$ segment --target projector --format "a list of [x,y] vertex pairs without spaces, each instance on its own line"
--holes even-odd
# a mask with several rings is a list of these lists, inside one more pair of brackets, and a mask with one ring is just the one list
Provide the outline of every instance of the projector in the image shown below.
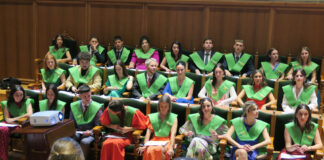
[[43,111],[41,112],[37,112],[31,115],[30,120],[31,127],[32,126],[51,126],[55,125],[60,122],[63,122],[63,116],[62,112],[58,111]]

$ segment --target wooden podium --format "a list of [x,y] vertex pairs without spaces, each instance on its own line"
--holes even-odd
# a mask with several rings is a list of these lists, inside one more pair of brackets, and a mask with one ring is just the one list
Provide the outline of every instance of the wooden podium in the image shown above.
[[48,158],[51,148],[51,147],[56,140],[63,137],[70,137],[75,134],[75,128],[74,123],[73,121],[69,119],[65,119],[63,122],[51,127],[36,127],[30,126],[18,129],[13,131],[12,133],[24,134],[25,153],[26,157],[27,160],[45,160]]

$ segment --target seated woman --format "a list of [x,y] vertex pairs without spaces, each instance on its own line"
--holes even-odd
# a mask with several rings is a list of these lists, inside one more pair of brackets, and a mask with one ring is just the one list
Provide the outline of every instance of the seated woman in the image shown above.
[[[5,123],[14,124],[20,119],[23,118],[28,118],[32,115],[33,111],[32,105],[31,103],[32,99],[26,99],[24,89],[19,85],[15,85],[11,88],[9,96],[7,101],[2,101],[1,104],[2,110],[4,114],[5,122]],[[8,148],[10,137],[10,132],[17,128],[1,127],[0,128],[0,136],[1,140],[0,147],[0,159],[5,160],[9,159],[8,158]]]
[[[266,85],[264,74],[259,70],[255,70],[253,74],[251,74],[252,83],[249,85],[244,85],[242,86],[242,90],[239,94],[237,98],[237,100],[240,106],[243,106],[243,99],[245,96],[246,95],[247,96],[246,101],[248,101],[252,100],[258,105],[258,109],[264,110],[268,106],[270,106],[277,103],[277,101],[274,97],[272,91],[274,89]],[[268,98],[270,102],[266,103],[266,102]]]
[[132,131],[139,129],[146,129],[146,125],[147,119],[142,112],[138,109],[128,106],[124,106],[122,102],[117,100],[112,100],[109,104],[107,108],[102,115],[100,120],[102,125],[106,126],[106,127],[114,130],[114,134],[120,136],[125,136],[125,138],[109,138],[104,141],[102,145],[101,154],[101,160],[120,160],[124,159],[125,155],[125,147],[131,144],[133,140],[132,137]]
[[305,104],[302,104],[298,105],[295,112],[294,121],[286,124],[285,125],[284,137],[285,141],[285,148],[283,149],[278,157],[278,160],[281,160],[281,155],[282,153],[286,153],[294,155],[304,155],[306,156],[305,160],[312,160],[311,155],[310,157],[309,152],[314,151],[318,149],[322,149],[322,144],[318,126],[319,125],[313,122],[312,121],[311,112],[310,108],[306,105]]
[[85,160],[82,149],[81,148],[78,142],[77,142],[73,139],[69,137],[64,137],[55,141],[53,145],[52,146],[50,154],[48,158],[48,160],[60,160],[58,159],[67,160]]
[[65,80],[66,82],[65,72],[63,69],[59,68],[58,68],[56,60],[54,56],[50,54],[47,54],[45,57],[44,62],[46,67],[40,70],[43,79],[42,80],[42,89],[44,93],[46,89],[46,87],[50,84],[55,84],[56,88],[57,86],[59,90],[64,90],[65,88]]
[[316,88],[318,88],[314,85],[312,85],[306,84],[306,72],[302,69],[297,69],[293,71],[293,80],[291,85],[287,85],[282,88],[284,94],[282,104],[283,111],[287,113],[291,113],[295,112],[296,107],[300,104],[304,104],[308,105],[310,109],[314,111],[318,111],[317,107],[318,107],[316,92]]
[[[122,97],[122,95],[125,91],[126,90],[131,90],[133,86],[133,80],[134,80],[133,76],[128,76],[128,73],[125,67],[125,65],[121,60],[117,60],[115,64],[114,65],[114,74],[109,76],[108,77],[107,81],[104,88],[104,94],[108,94],[108,96],[115,97]],[[109,91],[109,95],[108,93]]]
[[227,132],[228,128],[226,124],[226,120],[214,114],[212,102],[209,98],[203,98],[200,103],[199,113],[189,114],[186,123],[179,129],[179,133],[187,137],[190,144],[188,148],[187,147],[187,152],[186,157],[209,160],[214,158],[211,156],[217,152],[217,147],[219,143],[219,139],[223,137],[222,135]]
[[149,141],[168,141],[168,143],[164,146],[147,146],[141,147],[140,146],[139,151],[141,155],[144,150],[143,159],[144,160],[159,160],[163,159],[163,160],[167,159],[167,160],[171,159],[174,154],[174,150],[173,152],[174,146],[175,138],[178,122],[177,118],[177,114],[171,113],[172,107],[171,100],[169,96],[165,95],[163,95],[160,99],[157,106],[157,111],[159,112],[149,114],[148,117],[149,117],[148,124],[148,128],[145,136],[144,143],[144,144],[148,142],[151,136],[151,133],[154,133],[153,138]]
[[52,54],[56,59],[58,64],[59,63],[67,63],[72,61],[71,55],[69,51],[69,48],[66,48],[64,45],[64,39],[62,35],[58,34],[55,38],[55,45],[49,47],[49,52],[48,50],[47,54]]
[[297,57],[297,61],[294,61],[289,64],[292,66],[292,67],[288,73],[287,76],[287,78],[291,80],[292,79],[294,78],[292,74],[294,70],[301,68],[305,70],[307,79],[310,83],[314,83],[318,82],[316,80],[317,75],[316,74],[316,70],[318,69],[319,65],[314,62],[311,61],[311,55],[310,50],[308,47],[304,46],[303,48],[302,46],[300,53]]
[[145,61],[150,58],[152,58],[156,59],[156,60],[159,65],[159,55],[158,51],[152,48],[149,48],[152,46],[150,46],[151,44],[149,38],[145,36],[140,37],[139,46],[141,46],[141,49],[135,49],[133,54],[132,55],[131,61],[129,67],[130,69],[134,69],[135,68],[141,70],[146,70]]
[[278,80],[276,79],[282,80],[284,77],[285,70],[287,69],[288,65],[283,63],[280,63],[279,54],[278,50],[274,48],[270,48],[267,53],[267,54],[269,58],[269,62],[265,61],[266,62],[261,62],[261,69],[262,71],[265,75],[266,79],[273,79]]
[[164,94],[168,95],[171,99],[172,102],[187,103],[193,103],[193,94],[194,86],[195,82],[189,78],[185,76],[185,71],[186,73],[185,67],[186,69],[186,63],[182,61],[179,61],[176,66],[177,76],[176,76],[169,78],[169,81],[163,91],[163,95]]
[[235,89],[235,85],[232,81],[225,80],[225,71],[224,66],[220,63],[215,66],[215,67],[213,71],[213,76],[211,80],[210,79],[206,82],[204,86],[200,91],[198,95],[199,98],[205,98],[207,97],[211,99],[213,103],[213,106],[229,106],[230,103],[237,98],[237,95]]
[[58,92],[57,87],[53,84],[51,84],[47,87],[46,92],[46,99],[39,101],[39,107],[40,111],[53,110],[57,110],[62,112],[64,116],[66,102],[65,102],[58,100]]
[[258,117],[258,107],[253,101],[249,101],[244,104],[243,109],[243,113],[242,117],[239,117],[231,120],[231,124],[232,124],[230,128],[225,136],[228,141],[233,145],[231,152],[230,160],[246,160],[244,159],[252,160],[265,158],[266,154],[264,154],[266,150],[265,146],[271,143],[270,138],[268,133],[269,125],[268,123],[262,121],[257,119]]
[[180,61],[182,61],[186,63],[186,68],[184,69],[188,70],[188,63],[189,57],[184,54],[182,49],[181,46],[180,42],[176,41],[172,43],[170,52],[165,52],[165,56],[162,61],[160,65],[160,67],[166,71],[166,72],[175,71],[176,71],[176,64]]

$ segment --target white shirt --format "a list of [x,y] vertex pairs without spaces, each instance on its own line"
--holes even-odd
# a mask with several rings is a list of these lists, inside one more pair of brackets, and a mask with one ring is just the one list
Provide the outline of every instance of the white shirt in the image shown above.
[[[227,98],[225,100],[221,101],[218,105],[226,106],[230,106],[228,105],[237,98],[237,95],[235,90],[233,86],[232,86],[228,92],[223,95]],[[205,87],[205,85],[201,90],[198,95],[199,98],[206,98],[211,97],[208,93]]]
[[[285,95],[283,96],[282,107],[284,112],[287,113],[294,113],[295,109],[292,108],[289,104],[289,103],[286,98]],[[315,91],[313,91],[312,96],[311,94],[310,100],[308,105],[311,110],[314,108],[316,108],[318,106],[317,101],[317,97]],[[294,96],[296,99],[297,100],[298,100],[300,96],[303,91],[304,87],[303,86],[297,96],[296,94],[296,86],[297,85],[293,86],[293,90]]]

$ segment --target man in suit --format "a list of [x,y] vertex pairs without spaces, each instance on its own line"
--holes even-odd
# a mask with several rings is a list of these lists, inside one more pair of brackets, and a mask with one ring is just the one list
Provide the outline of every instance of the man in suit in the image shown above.
[[157,100],[158,95],[161,95],[164,89],[165,85],[164,85],[167,81],[166,77],[156,72],[157,62],[154,58],[150,58],[145,61],[145,66],[146,64],[147,71],[136,76],[136,80],[133,87],[132,91],[133,97],[137,98],[141,100],[149,99],[150,100]]
[[253,59],[252,55],[243,52],[244,50],[244,41],[242,40],[235,40],[235,42],[233,46],[234,52],[226,54],[225,57],[224,63],[223,64],[225,68],[226,75],[229,76],[239,76],[246,77],[253,73],[254,71],[254,67],[252,59]]
[[107,52],[108,58],[108,66],[111,66],[115,64],[117,60],[121,60],[125,65],[128,65],[130,61],[130,50],[129,50],[125,47],[124,46],[124,42],[121,36],[115,36],[114,39],[114,48]]
[[213,40],[210,38],[205,38],[203,42],[203,48],[204,50],[192,53],[190,56],[189,69],[190,67],[191,72],[198,74],[208,74],[212,75],[213,69],[216,65],[217,63],[222,62],[222,60],[223,54],[214,51],[213,48]]

